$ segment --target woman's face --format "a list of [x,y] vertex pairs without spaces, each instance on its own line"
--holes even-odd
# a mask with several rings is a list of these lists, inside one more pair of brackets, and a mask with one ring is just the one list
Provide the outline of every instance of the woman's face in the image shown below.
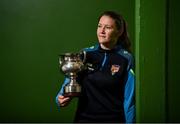
[[97,36],[100,44],[104,44],[102,45],[109,47],[107,46],[112,46],[116,44],[117,41],[119,36],[120,36],[120,31],[118,31],[115,23],[115,19],[114,21],[111,17],[105,15],[101,17],[98,24],[97,31]]

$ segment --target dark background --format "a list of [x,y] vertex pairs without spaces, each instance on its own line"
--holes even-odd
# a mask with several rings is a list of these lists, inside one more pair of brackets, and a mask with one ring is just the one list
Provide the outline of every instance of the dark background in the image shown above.
[[106,10],[113,10],[122,14],[128,23],[128,28],[133,49],[133,54],[136,60],[136,112],[137,122],[180,122],[180,104],[179,89],[180,85],[179,74],[180,65],[179,48],[180,43],[179,32],[180,27],[179,6],[180,2],[177,0],[117,0],[64,0],[0,0],[0,122],[72,122],[74,114],[76,109],[77,99],[73,99],[69,106],[58,111],[57,107],[55,103],[55,98],[62,84],[64,77],[60,72],[58,66],[58,54],[66,52],[75,52],[80,50],[85,47],[89,47],[97,43],[96,31],[99,15]]
[[59,90],[64,77],[60,72],[58,66],[58,55],[61,53],[78,51],[85,47],[89,47],[97,43],[96,32],[98,17],[104,10],[113,10],[122,13],[128,22],[132,40],[134,37],[134,2],[131,0],[127,0],[123,2],[118,0],[111,1],[105,0],[94,1],[88,0],[87,1],[83,0],[0,0],[0,30],[1,34],[0,43],[0,71],[1,69],[0,78],[0,122],[71,122],[73,119],[74,112],[76,108],[76,99],[74,99],[68,107],[63,109],[59,113],[56,107],[55,98]]

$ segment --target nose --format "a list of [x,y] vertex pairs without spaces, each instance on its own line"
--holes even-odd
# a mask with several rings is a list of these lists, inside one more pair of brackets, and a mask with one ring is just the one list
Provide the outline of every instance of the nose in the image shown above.
[[105,32],[105,27],[101,27],[100,33],[104,34]]

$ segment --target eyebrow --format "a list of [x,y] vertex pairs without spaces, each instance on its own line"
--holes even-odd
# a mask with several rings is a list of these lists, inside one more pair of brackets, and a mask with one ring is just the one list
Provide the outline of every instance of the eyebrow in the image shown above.
[[[113,29],[114,26],[113,25],[109,25],[105,24],[105,26],[112,27]],[[98,25],[102,25],[104,24],[98,23]]]
[[111,25],[98,23],[98,25],[102,25],[113,26]]

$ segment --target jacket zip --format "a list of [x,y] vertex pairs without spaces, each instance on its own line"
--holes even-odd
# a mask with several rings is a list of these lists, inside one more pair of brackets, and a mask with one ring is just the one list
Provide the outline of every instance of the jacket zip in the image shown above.
[[104,66],[106,62],[107,58],[107,53],[105,51],[104,56],[104,58],[100,69],[101,71]]

